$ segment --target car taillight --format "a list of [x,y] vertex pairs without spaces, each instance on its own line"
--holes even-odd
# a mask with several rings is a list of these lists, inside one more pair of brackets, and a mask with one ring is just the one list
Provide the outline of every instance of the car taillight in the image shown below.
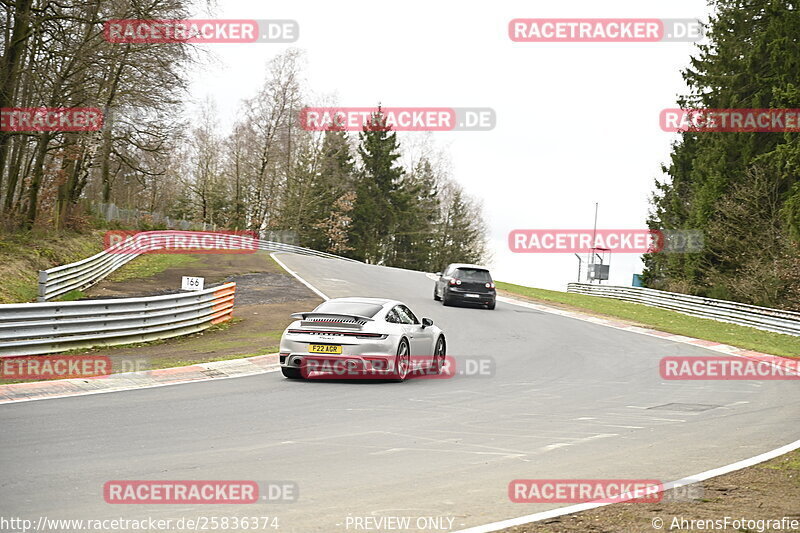
[[450,280],[449,284],[452,286],[457,285],[461,285],[461,280],[456,278],[454,278]]
[[495,288],[495,284],[492,282],[488,282],[485,284],[486,288],[493,289]]

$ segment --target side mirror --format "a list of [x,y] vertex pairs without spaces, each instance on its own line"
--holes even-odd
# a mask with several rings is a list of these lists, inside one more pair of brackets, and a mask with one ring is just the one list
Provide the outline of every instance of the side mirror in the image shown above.
[[432,319],[428,318],[422,318],[422,326],[423,328],[431,326],[433,326],[434,323]]

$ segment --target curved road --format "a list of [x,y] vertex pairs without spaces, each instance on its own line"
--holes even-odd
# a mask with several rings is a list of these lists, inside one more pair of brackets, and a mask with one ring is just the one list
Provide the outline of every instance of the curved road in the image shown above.
[[[0,405],[0,516],[97,519],[118,517],[175,519],[193,516],[278,516],[282,531],[348,531],[346,517],[385,516],[443,517],[444,528],[453,530],[545,510],[556,505],[510,503],[507,494],[508,481],[519,478],[640,478],[670,481],[766,452],[800,438],[800,388],[795,381],[661,381],[658,360],[667,355],[710,355],[704,349],[502,303],[494,310],[446,307],[431,299],[433,282],[422,273],[283,253],[280,260],[329,296],[381,296],[404,300],[419,314],[433,318],[448,334],[450,355],[492,357],[496,366],[495,376],[409,381],[401,384],[364,382],[289,382],[278,373],[100,395]],[[301,498],[295,503],[240,506],[106,505],[101,486],[110,479],[202,479],[291,480],[298,484]]]

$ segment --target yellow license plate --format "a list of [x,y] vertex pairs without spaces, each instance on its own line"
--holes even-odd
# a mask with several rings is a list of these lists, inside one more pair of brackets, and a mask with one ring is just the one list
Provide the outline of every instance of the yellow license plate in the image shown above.
[[328,345],[314,344],[309,344],[309,353],[332,354],[342,354],[342,346],[338,345]]

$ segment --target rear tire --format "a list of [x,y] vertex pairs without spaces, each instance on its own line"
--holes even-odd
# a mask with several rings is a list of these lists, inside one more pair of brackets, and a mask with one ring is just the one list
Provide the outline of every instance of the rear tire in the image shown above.
[[434,353],[432,365],[432,370],[435,374],[439,374],[444,366],[446,357],[446,341],[444,336],[440,336],[437,341]]
[[446,291],[444,291],[442,295],[442,302],[444,306],[450,306],[452,305],[452,301],[448,296]]
[[409,343],[404,337],[400,342],[397,352],[395,363],[395,367],[396,377],[391,380],[398,383],[405,381],[409,372],[411,360]]
[[433,299],[436,301],[441,301],[441,297],[438,294],[436,285],[435,284],[433,291]]
[[487,305],[487,309],[492,310],[494,310],[496,306],[496,302],[494,300],[493,302]]
[[303,377],[301,373],[300,369],[284,367],[281,367],[281,369],[283,376],[289,379],[302,379]]

